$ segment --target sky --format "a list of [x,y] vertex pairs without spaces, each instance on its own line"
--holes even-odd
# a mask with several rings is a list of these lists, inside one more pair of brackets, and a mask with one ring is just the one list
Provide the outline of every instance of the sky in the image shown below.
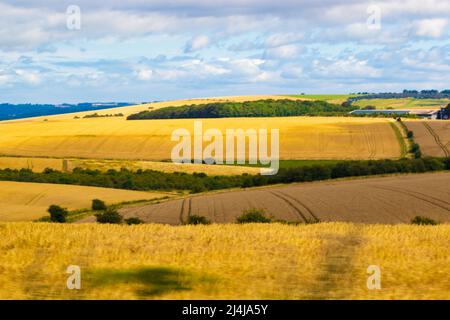
[[0,102],[21,103],[73,103],[87,101],[120,101],[135,102],[230,95],[321,93],[383,92],[400,91],[404,89],[446,89],[450,87],[450,0],[384,0],[380,1],[304,0],[107,0],[100,1],[86,0],[72,1],[58,0],[0,0]]

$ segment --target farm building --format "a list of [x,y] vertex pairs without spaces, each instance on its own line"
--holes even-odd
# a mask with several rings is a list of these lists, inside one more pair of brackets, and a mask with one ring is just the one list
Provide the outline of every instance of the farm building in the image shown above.
[[437,114],[437,119],[445,120],[449,120],[450,118],[450,105],[446,106],[448,107],[442,108],[440,109]]
[[434,120],[450,120],[450,108],[446,107],[439,110],[432,109],[432,110],[417,109],[407,110],[394,110],[390,109],[380,110],[355,110],[349,113],[351,114],[356,115],[384,114],[396,116],[409,115],[414,115],[418,117],[423,118]]

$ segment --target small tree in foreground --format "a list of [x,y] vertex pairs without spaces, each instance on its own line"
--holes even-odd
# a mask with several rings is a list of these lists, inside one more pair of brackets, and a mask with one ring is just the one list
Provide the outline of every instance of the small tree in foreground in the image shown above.
[[118,212],[118,211],[111,209],[110,209],[102,213],[96,214],[96,220],[98,223],[107,224],[121,224],[123,220],[122,214],[121,216]]
[[189,216],[187,221],[186,224],[191,225],[201,225],[199,224],[207,225],[211,224],[211,221],[205,217],[203,216],[196,215],[192,215],[190,216]]
[[436,221],[430,218],[429,218],[422,216],[416,216],[411,220],[411,224],[420,225],[437,225],[440,223]]
[[136,217],[131,217],[129,218],[128,218],[124,220],[127,225],[134,225],[143,224],[144,222],[144,221]]
[[48,209],[48,211],[50,215],[50,221],[60,223],[65,223],[68,213],[67,209],[61,207],[56,205],[51,205]]
[[92,199],[92,210],[96,211],[100,211],[107,210],[107,207],[104,201],[98,199],[94,199],[93,201]]
[[271,219],[267,217],[266,216],[264,210],[260,209],[247,209],[249,210],[245,210],[243,214],[236,219],[237,223],[243,224],[244,223],[270,223]]

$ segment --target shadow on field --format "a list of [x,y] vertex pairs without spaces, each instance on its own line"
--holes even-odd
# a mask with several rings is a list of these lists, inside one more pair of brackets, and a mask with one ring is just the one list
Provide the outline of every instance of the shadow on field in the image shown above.
[[137,285],[136,294],[143,299],[155,297],[169,292],[191,290],[191,285],[195,280],[195,283],[204,282],[208,282],[212,279],[193,275],[186,272],[171,268],[165,267],[147,267],[141,268],[125,270],[111,269],[105,269],[93,270],[89,275],[89,285],[91,288],[123,284]]

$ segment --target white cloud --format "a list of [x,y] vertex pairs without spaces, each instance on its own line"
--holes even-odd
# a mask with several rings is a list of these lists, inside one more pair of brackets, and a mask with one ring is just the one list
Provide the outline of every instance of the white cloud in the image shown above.
[[41,79],[38,73],[31,71],[19,69],[15,71],[16,75],[17,75],[24,81],[29,84],[35,85],[40,83],[41,81]]
[[438,18],[434,19],[425,19],[421,20],[416,23],[416,29],[417,27],[416,33],[418,36],[422,36],[434,38],[440,38],[444,33],[446,29],[448,22],[446,19],[441,18]]
[[297,42],[303,39],[304,37],[305,36],[301,33],[276,33],[271,35],[266,38],[265,43],[266,47],[276,47],[280,46]]
[[339,59],[331,61],[327,60],[325,61],[313,60],[313,73],[323,77],[340,78],[345,78],[349,77],[358,78],[376,78],[382,76],[382,70],[370,66],[367,60],[359,60],[352,56],[345,59]]
[[208,36],[204,35],[200,35],[193,38],[186,43],[185,50],[186,53],[197,51],[203,49],[208,46],[210,41]]
[[265,51],[264,57],[267,59],[284,59],[286,60],[291,59],[296,57],[300,54],[301,50],[299,46],[292,44],[288,45],[285,45],[273,48],[270,48]]
[[153,71],[150,69],[146,68],[142,68],[138,70],[137,69],[136,74],[138,79],[142,81],[147,81],[151,79],[153,75]]

